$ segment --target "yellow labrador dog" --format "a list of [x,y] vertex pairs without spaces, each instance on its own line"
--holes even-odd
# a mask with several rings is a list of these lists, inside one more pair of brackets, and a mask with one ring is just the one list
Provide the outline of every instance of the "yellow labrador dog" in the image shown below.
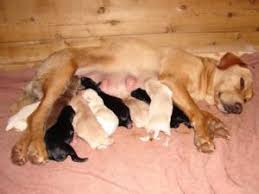
[[11,157],[13,162],[18,165],[24,165],[28,159],[33,163],[38,164],[43,163],[47,158],[47,154],[44,142],[44,126],[49,113],[55,101],[65,90],[70,81],[71,77],[75,74],[80,76],[93,71],[99,71],[107,73],[127,73],[143,80],[144,81],[151,78],[157,78],[174,92],[174,101],[187,115],[191,120],[195,132],[194,143],[198,149],[203,152],[210,152],[214,150],[213,137],[219,135],[226,138],[228,137],[228,133],[219,119],[198,107],[195,101],[200,100],[205,100],[210,104],[215,104],[221,111],[229,113],[241,113],[243,105],[246,101],[250,100],[252,96],[252,74],[242,61],[237,57],[232,54],[228,53],[219,61],[195,56],[181,50],[171,48],[162,50],[156,49],[144,41],[133,39],[113,41],[104,41],[99,47],[74,49],[70,48],[54,53],[45,60],[39,68],[35,77],[29,85],[38,87],[36,94],[33,93],[34,87],[27,87],[25,94],[17,104],[21,106],[27,103],[36,97],[32,95],[42,94],[41,103],[28,119],[28,127],[22,136],[12,149]]

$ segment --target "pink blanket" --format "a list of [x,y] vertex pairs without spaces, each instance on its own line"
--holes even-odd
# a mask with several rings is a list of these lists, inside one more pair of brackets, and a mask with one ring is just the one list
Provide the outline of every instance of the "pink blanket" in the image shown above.
[[180,194],[208,194],[212,193],[223,194],[259,194],[259,122],[257,121],[259,112],[259,83],[255,80],[259,72],[259,53],[242,57],[249,62],[254,74],[255,86],[255,95],[252,101],[246,104],[244,112],[240,115],[225,115],[219,112],[213,107],[207,107],[204,103],[202,106],[222,119],[230,129],[231,139],[227,141],[220,139],[215,139],[216,151],[211,154],[203,154],[198,152],[193,144],[193,131],[189,134],[181,134],[173,131],[168,148],[163,145],[165,139],[162,135],[161,140],[147,143],[141,142],[138,138],[142,131],[137,129],[131,130],[120,128],[114,136],[116,143],[104,151],[92,150],[82,140],[78,139],[74,146],[80,156],[89,156],[89,161],[85,163],[74,163],[68,158],[64,163],[50,162],[41,166],[36,166],[29,163],[22,167],[14,166],[10,160],[10,151],[20,134],[14,131],[8,132],[4,131],[9,114],[8,109],[20,93],[25,81],[30,80],[32,75],[32,70],[12,72],[0,72],[0,128],[1,159],[0,164],[0,194],[28,194],[32,193],[55,194],[80,194],[84,193],[91,194]]

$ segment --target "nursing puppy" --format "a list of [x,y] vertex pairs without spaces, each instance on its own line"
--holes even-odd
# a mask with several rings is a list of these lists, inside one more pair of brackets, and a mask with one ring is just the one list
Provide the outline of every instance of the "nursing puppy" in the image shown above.
[[109,109],[105,106],[103,101],[101,97],[93,90],[91,89],[87,89],[87,90],[80,92],[82,93],[82,97],[85,99],[89,106],[91,110],[95,116],[97,120],[101,125],[102,127],[109,136],[112,135],[117,128],[119,124],[119,121],[115,114]]
[[78,162],[83,162],[87,160],[89,158],[79,158],[76,153],[74,149],[72,148],[70,144],[73,138],[74,134],[74,130],[72,124],[73,119],[75,114],[75,112],[71,106],[66,106],[61,112],[56,123],[50,128],[46,130],[45,138],[44,138],[46,145],[47,150],[49,159],[57,161],[61,161],[65,160],[69,155],[73,161]]
[[119,121],[119,126],[123,126],[127,128],[132,128],[132,121],[130,115],[129,109],[124,103],[122,100],[122,99],[112,96],[109,95],[101,91],[101,90],[97,84],[91,79],[86,77],[82,77],[81,79],[81,83],[84,88],[85,86],[85,89],[92,89],[97,92],[97,93],[102,99],[104,103],[104,105],[114,112],[114,114],[118,117]]
[[[177,108],[179,107],[173,103],[173,108],[170,123],[170,127],[173,128],[178,128],[181,123],[183,123],[186,127],[191,128],[192,128],[192,126],[189,119],[188,118],[181,109]],[[150,98],[146,91],[140,88],[137,89],[131,92],[131,96],[144,102],[147,104],[149,104],[151,103],[151,99]]]
[[191,124],[189,119],[184,113],[184,112],[175,105],[174,106],[171,117],[170,126],[172,128],[177,128],[179,127],[181,123],[185,125],[188,128],[193,128],[192,124]]
[[104,131],[94,115],[91,110],[88,104],[82,96],[82,93],[80,93],[71,100],[70,104],[73,108],[75,110],[76,114],[73,121],[73,124],[75,131],[80,138],[87,142],[92,149],[102,149],[106,148],[113,143],[113,141],[105,131]]
[[150,94],[151,101],[149,109],[148,120],[146,127],[147,131],[151,136],[152,139],[157,139],[160,131],[164,132],[165,134],[170,135],[171,133],[170,122],[173,105],[172,107],[172,93],[170,89],[156,80],[150,80],[145,83],[145,90],[146,88],[148,94]]
[[8,121],[6,128],[6,131],[9,131],[11,129],[15,129],[17,131],[24,131],[27,127],[27,119],[38,106],[40,102],[40,101],[33,103],[25,106],[20,109],[17,113],[9,118]]
[[130,110],[130,114],[133,122],[137,128],[145,128],[148,122],[149,106],[148,104],[142,101],[132,97],[128,97],[128,98],[124,100],[125,104],[128,106]]

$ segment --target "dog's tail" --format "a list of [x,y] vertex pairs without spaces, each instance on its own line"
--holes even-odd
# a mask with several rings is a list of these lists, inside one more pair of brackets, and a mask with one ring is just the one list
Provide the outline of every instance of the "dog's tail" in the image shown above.
[[71,145],[65,143],[64,145],[65,149],[66,150],[68,155],[70,155],[71,159],[75,162],[84,162],[88,160],[88,158],[81,158],[77,155],[75,151],[72,147]]

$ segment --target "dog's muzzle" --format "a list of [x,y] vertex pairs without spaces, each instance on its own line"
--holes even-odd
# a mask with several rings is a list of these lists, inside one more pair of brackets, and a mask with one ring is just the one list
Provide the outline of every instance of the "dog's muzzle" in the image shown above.
[[224,109],[227,113],[231,114],[230,113],[236,114],[240,114],[242,112],[243,108],[242,104],[237,102],[238,103],[236,103],[232,105],[227,104],[223,104]]

